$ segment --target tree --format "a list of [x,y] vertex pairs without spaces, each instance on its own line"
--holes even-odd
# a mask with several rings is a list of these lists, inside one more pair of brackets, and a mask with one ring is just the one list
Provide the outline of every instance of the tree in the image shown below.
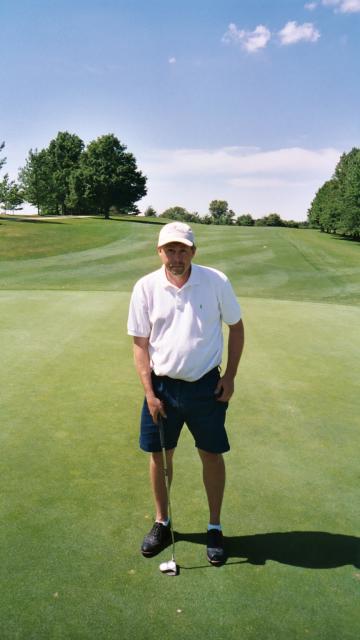
[[[0,201],[1,207],[5,212],[8,210],[12,211],[17,210],[24,200],[22,192],[18,184],[14,181],[9,179],[9,175],[5,174],[3,178],[0,182]],[[6,162],[6,158],[3,156],[0,160],[0,170]],[[5,141],[0,144],[0,154],[5,146]]]
[[83,142],[77,135],[67,132],[59,132],[46,149],[30,151],[25,165],[18,174],[27,200],[38,208],[38,212],[44,214],[103,213],[108,219],[111,207],[122,213],[137,212],[135,202],[146,194],[146,179],[137,168],[134,156],[126,151],[126,147],[112,134],[102,136],[91,142],[85,151]]
[[[0,170],[6,162],[6,158],[0,158]],[[0,151],[1,153],[5,146],[5,142],[1,142],[3,143],[0,143]]]
[[184,207],[178,206],[173,206],[165,210],[160,216],[161,217],[169,218],[175,220],[181,221],[189,223],[202,223],[202,220],[197,212],[188,212]]
[[276,227],[284,226],[284,224],[279,214],[275,213],[270,213],[269,215],[265,217],[265,222],[266,226],[278,226]]
[[93,212],[102,214],[106,218],[110,217],[110,208],[114,205],[121,213],[129,213],[134,211],[135,203],[147,193],[146,186],[146,178],[137,168],[135,157],[130,153],[126,151],[126,147],[111,133],[100,137],[90,143],[81,156],[78,169],[72,173],[70,184],[70,196],[67,202],[75,209],[79,204],[82,209],[85,207]]
[[209,205],[209,212],[212,217],[214,224],[233,224],[233,218],[235,215],[233,211],[229,209],[227,201],[223,200],[212,200]]
[[58,208],[63,216],[71,212],[70,189],[70,183],[72,174],[78,167],[80,162],[80,158],[84,148],[84,142],[75,134],[71,134],[67,131],[63,132],[58,132],[56,138],[51,141],[47,150],[48,162],[50,167],[52,188]]
[[219,218],[223,215],[226,215],[228,211],[228,202],[224,200],[212,200],[209,205],[209,212],[211,216],[215,219]]
[[255,220],[255,226],[273,226],[280,227],[285,226],[285,223],[277,213],[272,213],[268,215]]
[[149,205],[144,212],[144,216],[149,217],[153,217],[157,216],[157,213],[155,209],[150,205]]
[[300,223],[294,220],[286,220],[284,221],[283,222],[284,226],[288,227],[289,228],[299,228],[299,225]]
[[335,171],[335,175],[338,181],[338,195],[339,225],[341,230],[352,237],[360,237],[360,149],[353,148],[348,154],[343,155],[338,164]]
[[174,220],[185,221],[190,214],[189,213],[185,208],[177,205],[168,208],[162,212],[161,217],[169,218]]
[[52,171],[50,160],[46,149],[39,151],[30,149],[26,163],[24,167],[19,170],[19,180],[26,201],[37,207],[38,214],[57,211],[58,205],[53,188]]
[[342,154],[339,161],[336,166],[333,177],[341,186],[345,182],[348,171],[360,151],[359,149],[354,147],[350,152]]
[[23,194],[18,184],[14,181],[9,179],[8,173],[4,177],[0,184],[0,200],[2,207],[6,212],[7,210],[14,211],[19,209],[24,200]]
[[311,204],[308,214],[308,219],[310,226],[320,229],[328,233],[332,233],[336,231],[339,225],[340,221],[339,194],[339,187],[338,182],[334,177],[333,179],[326,181],[317,192],[314,199]]
[[328,233],[335,233],[339,227],[340,223],[340,214],[339,185],[337,180],[332,179],[326,182],[325,182],[322,188],[320,202],[320,226],[322,230]]
[[236,220],[236,224],[240,226],[253,226],[254,224],[254,220],[250,214],[244,214],[239,216],[238,216]]
[[308,212],[308,222],[310,226],[332,233],[339,231],[352,237],[360,237],[360,149],[354,148],[348,153],[343,153],[335,169],[334,175],[319,188],[312,202]]
[[51,140],[48,147],[39,151],[30,150],[25,166],[19,172],[19,178],[27,200],[38,208],[38,213],[49,214],[60,214],[65,215],[72,212],[70,202],[70,186],[72,174],[78,168],[84,144],[77,135],[66,132],[59,132],[55,139]]

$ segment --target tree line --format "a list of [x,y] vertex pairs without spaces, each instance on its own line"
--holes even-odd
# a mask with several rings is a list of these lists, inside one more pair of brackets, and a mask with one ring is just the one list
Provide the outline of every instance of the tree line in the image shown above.
[[335,169],[333,176],[320,187],[315,196],[308,211],[308,221],[310,226],[328,233],[339,233],[356,239],[360,238],[360,149],[354,148],[348,153],[343,153]]
[[265,226],[288,227],[296,228],[309,226],[307,222],[299,222],[292,220],[283,220],[278,213],[271,213],[268,215],[257,219],[252,217],[249,213],[236,216],[235,212],[229,208],[228,202],[224,200],[212,200],[209,205],[209,210],[208,214],[204,216],[200,216],[198,212],[190,212],[185,208],[181,206],[175,206],[168,208],[160,214],[150,205],[143,214],[148,217],[152,217],[156,216],[192,223],[222,225],[255,226]]
[[[147,193],[146,176],[138,169],[135,157],[114,134],[103,135],[92,141],[86,146],[78,135],[60,131],[45,149],[30,149],[24,166],[19,170],[18,181],[11,180],[6,173],[0,182],[0,203],[4,211],[17,211],[23,202],[28,202],[37,208],[39,215],[102,215],[107,219],[112,214],[138,214],[137,202]],[[339,233],[354,238],[360,238],[360,149],[354,148],[349,152],[342,155],[335,169],[334,175],[319,188],[310,206],[306,223],[283,219],[276,212],[257,219],[248,213],[237,216],[225,200],[211,200],[207,214],[203,216],[196,212],[190,212],[180,206],[173,206],[158,214],[151,205],[144,212],[146,216],[157,216],[171,219],[204,224],[252,226],[303,227],[309,226],[328,233]],[[7,159],[0,156],[0,170],[5,165]],[[0,154],[3,154],[4,142],[0,144]]]
[[[55,139],[51,140],[47,148],[30,150],[24,166],[19,171],[18,182],[9,180],[7,173],[0,182],[0,200],[4,210],[17,210],[24,200],[35,206],[40,215],[99,214],[108,219],[112,207],[119,213],[137,213],[136,202],[146,194],[146,178],[138,168],[133,154],[127,151],[127,147],[112,134],[103,135],[92,141],[86,146],[79,136],[66,132],[59,132]],[[0,161],[0,169],[6,161],[3,157]],[[3,142],[0,151],[5,147]]]

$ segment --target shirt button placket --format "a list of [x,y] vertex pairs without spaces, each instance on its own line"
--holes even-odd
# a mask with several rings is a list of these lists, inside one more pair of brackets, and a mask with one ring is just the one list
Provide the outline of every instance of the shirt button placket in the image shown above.
[[180,291],[178,291],[176,295],[176,309],[181,311],[184,307],[182,292]]

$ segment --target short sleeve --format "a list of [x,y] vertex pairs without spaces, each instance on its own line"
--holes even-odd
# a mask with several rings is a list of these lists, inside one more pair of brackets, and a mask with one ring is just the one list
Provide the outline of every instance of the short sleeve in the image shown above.
[[131,297],[129,309],[127,328],[128,335],[140,337],[149,337],[151,331],[151,327],[149,317],[147,301],[143,290],[139,283],[137,283],[134,288]]
[[225,323],[229,325],[236,324],[240,320],[242,316],[241,309],[230,282],[227,278],[223,281],[221,297],[221,310],[222,318]]

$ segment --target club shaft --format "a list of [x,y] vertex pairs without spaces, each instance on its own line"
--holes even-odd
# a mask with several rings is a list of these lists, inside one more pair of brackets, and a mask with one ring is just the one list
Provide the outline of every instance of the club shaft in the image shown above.
[[175,543],[173,527],[172,511],[171,507],[170,490],[170,485],[169,478],[167,461],[165,443],[165,437],[163,421],[161,416],[159,416],[158,420],[161,446],[163,462],[164,474],[164,478],[167,497],[168,507],[168,514],[170,521],[170,527],[172,542],[172,560],[176,559],[175,558]]

